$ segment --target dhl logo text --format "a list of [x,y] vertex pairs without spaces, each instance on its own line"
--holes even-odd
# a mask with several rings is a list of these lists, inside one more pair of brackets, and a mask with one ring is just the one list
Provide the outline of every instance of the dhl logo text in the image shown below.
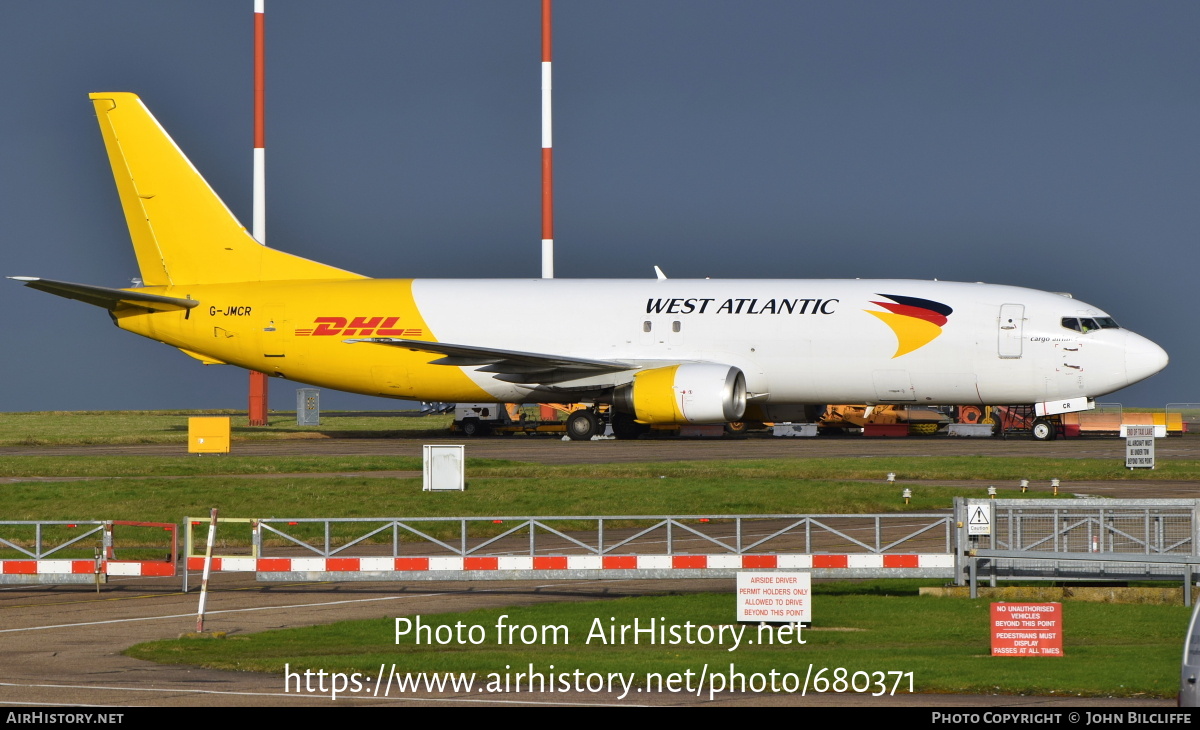
[[315,328],[297,328],[294,333],[298,336],[346,336],[411,337],[419,337],[423,335],[423,330],[419,328],[401,328],[395,327],[400,317],[356,317],[349,319],[342,317],[318,317],[314,319]]

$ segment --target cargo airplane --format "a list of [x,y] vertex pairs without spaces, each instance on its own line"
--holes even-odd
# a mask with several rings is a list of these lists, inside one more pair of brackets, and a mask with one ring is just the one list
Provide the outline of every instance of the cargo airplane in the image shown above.
[[[112,288],[30,277],[14,277],[32,288],[106,308],[117,327],[171,345],[205,364],[230,364],[294,381],[362,394],[413,400],[484,402],[579,402],[593,405],[572,415],[566,427],[574,439],[589,438],[603,426],[597,405],[611,403],[611,424],[618,437],[633,438],[653,424],[704,424],[742,420],[803,420],[816,404],[1036,404],[1041,415],[1092,408],[1095,398],[1147,378],[1165,368],[1168,357],[1158,345],[1120,326],[1106,312],[1062,294],[990,284],[903,280],[592,280],[536,279],[521,283],[527,300],[560,305],[507,308],[478,306],[511,296],[513,280],[373,279],[262,246],[253,240],[134,93],[91,93],[140,271],[139,287]],[[1042,420],[1034,435],[1052,438],[1054,429]]]

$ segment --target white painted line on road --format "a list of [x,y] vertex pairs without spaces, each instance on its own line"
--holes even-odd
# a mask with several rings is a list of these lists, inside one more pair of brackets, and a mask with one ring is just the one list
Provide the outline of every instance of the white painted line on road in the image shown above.
[[[502,590],[498,588],[488,590],[454,591],[423,594],[414,594],[358,599],[350,599],[317,603],[243,608],[208,611],[207,615],[212,615],[245,612],[317,607],[431,597],[470,593],[479,594]],[[173,619],[189,617],[194,618],[196,613],[140,617],[76,623],[39,626],[0,630],[0,633],[7,633],[123,623]],[[597,582],[593,581],[580,582],[574,581],[566,583],[541,585],[537,588],[576,585]],[[506,586],[504,590],[509,590]]]
[[[144,688],[88,685],[28,684],[0,682],[1,687],[62,689],[108,691],[182,693],[240,696],[256,696],[282,698],[313,699],[326,697],[320,693],[290,693],[208,690],[180,688]],[[374,697],[367,695],[352,695],[347,692],[347,699],[369,699],[385,701],[406,701],[443,703],[456,702],[492,704],[544,705],[548,706],[629,707],[650,706],[624,703],[598,702],[594,703],[584,702],[512,700],[496,699],[474,699],[462,697],[448,698],[435,698],[406,696]],[[9,701],[0,700],[4,704],[17,704]],[[331,704],[337,701],[330,699]],[[71,705],[80,706],[77,702]]]

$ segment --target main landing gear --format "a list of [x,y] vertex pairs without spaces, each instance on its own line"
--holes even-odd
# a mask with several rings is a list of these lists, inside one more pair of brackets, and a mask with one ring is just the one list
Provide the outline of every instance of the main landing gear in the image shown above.
[[589,440],[594,436],[600,434],[602,430],[602,425],[599,417],[596,412],[590,409],[574,410],[568,417],[565,425],[566,433],[570,439],[580,441]]

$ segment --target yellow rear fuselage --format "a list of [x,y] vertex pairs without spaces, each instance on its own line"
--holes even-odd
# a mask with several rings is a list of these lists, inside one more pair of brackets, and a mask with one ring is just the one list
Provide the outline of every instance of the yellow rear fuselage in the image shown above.
[[424,400],[475,401],[491,399],[459,369],[428,364],[436,355],[393,348],[345,345],[344,340],[357,337],[435,338],[412,299],[411,280],[350,279],[325,281],[276,281],[146,288],[142,291],[202,302],[199,306],[176,312],[149,312],[134,306],[114,313],[120,328],[178,347],[199,360],[212,364],[226,363],[301,382],[370,395]]

